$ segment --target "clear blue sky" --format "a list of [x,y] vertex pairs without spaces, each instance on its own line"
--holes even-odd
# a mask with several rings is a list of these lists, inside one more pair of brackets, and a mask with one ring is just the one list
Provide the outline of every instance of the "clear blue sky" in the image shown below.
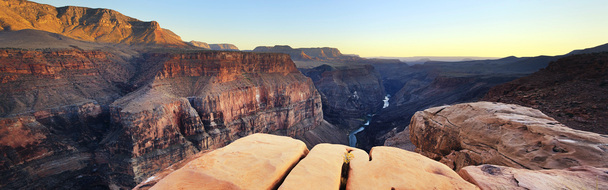
[[232,43],[245,50],[264,45],[290,45],[294,47],[337,47],[344,53],[366,56],[483,56],[491,57],[553,55],[564,54],[574,49],[586,48],[608,43],[608,0],[520,0],[486,1],[479,0],[411,1],[295,1],[287,0],[267,1],[263,0],[251,1],[221,0],[205,1],[183,0],[36,0],[36,2],[60,6],[70,5],[114,9],[126,15],[145,21],[157,20],[163,28],[169,29],[181,36],[184,41],[196,40],[211,43]]

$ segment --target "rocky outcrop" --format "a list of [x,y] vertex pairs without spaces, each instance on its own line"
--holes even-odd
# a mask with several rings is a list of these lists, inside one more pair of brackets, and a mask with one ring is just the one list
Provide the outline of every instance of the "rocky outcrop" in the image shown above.
[[239,139],[227,146],[209,153],[195,160],[190,162],[180,169],[172,173],[160,181],[150,189],[263,189],[274,189],[278,187],[287,174],[298,162],[303,157],[308,153],[308,150],[303,142],[288,137],[284,137],[262,134],[254,134],[245,138]]
[[111,167],[120,169],[116,177],[122,179],[131,175],[132,182],[140,182],[162,169],[201,150],[220,148],[241,137],[256,133],[271,133],[294,137],[300,136],[320,125],[323,119],[321,107],[321,99],[310,79],[299,73],[287,54],[259,54],[253,53],[204,51],[193,53],[152,53],[144,56],[145,61],[141,66],[151,69],[135,78],[136,84],[143,84],[144,87],[114,102],[110,107],[113,122],[112,135],[105,144],[110,153],[125,156],[111,162]]
[[487,102],[478,102],[436,107],[417,112],[412,118],[410,125],[410,139],[416,147],[416,151],[428,157],[439,161],[457,170],[469,165],[490,164],[529,169],[558,169],[576,166],[608,167],[608,136],[572,129],[545,115],[538,110],[517,105]]
[[33,29],[51,32],[61,34],[79,40],[108,43],[141,44],[152,44],[175,47],[186,47],[188,45],[182,41],[180,37],[169,30],[161,28],[157,21],[145,22],[124,15],[113,10],[105,9],[95,9],[70,6],[57,8],[49,5],[19,0],[7,0],[0,2],[0,30],[9,31],[13,31],[27,29]]
[[350,163],[350,170],[348,176],[348,181],[346,185],[346,189],[479,189],[474,185],[469,183],[464,180],[455,172],[446,166],[438,162],[429,159],[419,154],[391,147],[373,147],[369,155],[364,151],[357,149],[351,152],[354,157]]
[[210,49],[215,50],[220,50],[235,51],[239,51],[238,47],[232,44],[209,44]]
[[254,134],[238,140],[227,146],[204,155],[159,181],[152,189],[269,189],[273,188],[284,189],[339,189],[341,185],[347,189],[478,189],[476,186],[462,179],[458,174],[442,164],[418,154],[411,152],[389,147],[375,147],[370,155],[361,150],[340,145],[322,144],[315,146],[310,152],[304,147],[302,142],[284,137],[270,135]]
[[331,123],[348,128],[354,128],[362,124],[361,118],[363,118],[368,114],[374,113],[381,109],[384,105],[383,101],[385,94],[378,72],[370,65],[356,65],[344,67],[334,67],[327,65],[323,65],[312,69],[301,69],[302,73],[312,79],[316,87],[322,95],[324,118]]
[[383,139],[387,139],[384,142],[384,146],[387,146],[394,147],[410,151],[415,151],[415,147],[410,140],[410,133],[409,126],[402,131],[398,133],[396,128],[391,131],[387,133]]
[[608,189],[608,169],[604,168],[596,168],[588,166],[577,166],[565,169],[537,170],[517,169],[509,167],[493,165],[482,165],[478,166],[468,166],[461,169],[459,173],[463,178],[485,190],[498,189],[590,189]]
[[548,67],[528,76],[492,88],[483,99],[489,101],[494,101],[522,105],[538,109],[560,122],[572,128],[587,131],[604,134],[608,134],[608,75],[606,75],[608,68],[608,53],[599,53],[575,55],[565,57],[550,63]]

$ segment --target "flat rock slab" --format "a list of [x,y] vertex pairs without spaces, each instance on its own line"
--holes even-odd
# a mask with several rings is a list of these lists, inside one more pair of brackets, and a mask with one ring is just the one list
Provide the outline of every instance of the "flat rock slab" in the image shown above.
[[303,142],[287,137],[264,134],[253,134],[237,140],[225,147],[211,152],[189,163],[182,168],[172,173],[157,183],[152,189],[275,189],[288,173],[308,152],[308,150]]
[[482,189],[486,190],[515,189],[594,189],[608,189],[608,168],[598,168],[587,166],[578,166],[565,169],[539,170],[518,169],[504,166],[490,165],[482,165],[478,166],[468,166],[461,169],[459,173],[463,178],[477,185]]
[[360,189],[364,190],[375,189],[466,189],[478,189],[476,186],[464,180],[455,172],[445,165],[416,153],[392,147],[374,147],[370,152],[371,156],[361,150],[356,149],[351,152],[354,156],[350,164],[350,169],[346,189]]
[[317,190],[326,189],[339,189],[341,181],[341,173],[344,161],[344,157],[346,152],[355,149],[347,146],[332,144],[319,144],[314,147],[304,159],[298,163],[294,169],[290,173],[278,190],[303,189],[319,189]]

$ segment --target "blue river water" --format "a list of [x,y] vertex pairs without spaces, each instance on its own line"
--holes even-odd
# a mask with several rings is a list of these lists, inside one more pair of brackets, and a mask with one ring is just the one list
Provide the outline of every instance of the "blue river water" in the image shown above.
[[[367,119],[365,124],[364,124],[359,128],[356,130],[350,132],[348,137],[349,139],[349,146],[354,147],[356,147],[357,141],[356,137],[355,135],[360,132],[364,130],[366,126],[370,126],[369,125],[373,115],[369,115],[365,118]],[[390,99],[390,95],[386,95],[384,101],[383,109],[388,107],[389,105],[388,100]]]

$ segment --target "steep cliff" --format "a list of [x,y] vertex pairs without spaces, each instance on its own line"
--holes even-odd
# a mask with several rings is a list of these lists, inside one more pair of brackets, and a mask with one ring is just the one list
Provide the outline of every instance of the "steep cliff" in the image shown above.
[[[53,187],[57,188],[132,187],[155,172],[202,150],[219,148],[243,136],[256,132],[271,133],[307,139],[314,145],[326,136],[310,133],[319,125],[324,126],[318,133],[331,129],[331,125],[323,122],[321,99],[311,80],[298,72],[288,55],[283,54],[174,50],[168,52],[147,53],[125,59],[112,53],[97,51],[62,50],[58,51],[32,51],[3,49],[0,53],[1,100],[0,115],[0,147],[3,153],[0,157],[3,166],[0,170],[2,188],[42,188]],[[32,171],[27,168],[43,168],[39,171]]]
[[13,31],[27,29],[34,29],[56,33],[80,40],[108,43],[141,44],[151,44],[175,47],[186,47],[188,45],[182,41],[180,37],[169,30],[161,28],[159,24],[155,21],[145,22],[123,15],[113,10],[105,9],[96,9],[70,6],[57,8],[49,5],[19,0],[6,0],[0,2],[0,31]]
[[365,122],[363,119],[368,114],[374,113],[381,109],[383,105],[383,100],[385,95],[383,86],[378,73],[371,65],[355,65],[338,67],[334,67],[327,65],[323,65],[310,69],[301,69],[302,73],[311,78],[322,96],[324,119],[330,122],[348,128],[353,128]]
[[605,134],[608,134],[608,74],[608,53],[599,53],[575,55],[565,57],[550,63],[548,67],[533,74],[492,88],[483,99],[489,101],[493,101],[523,105],[535,108],[552,117],[571,128]]
[[100,186],[108,186],[103,181],[103,172],[97,152],[100,142],[107,130],[109,123],[109,113],[106,106],[129,90],[126,84],[135,71],[134,65],[123,58],[107,52],[67,50],[59,51],[33,51],[4,49],[0,51],[0,147],[1,151],[0,160],[3,164],[0,169],[1,183],[0,188],[24,188],[28,189],[51,188],[80,188]]
[[172,164],[172,160],[178,161],[200,150],[219,148],[238,138],[259,132],[285,135],[294,137],[300,136],[319,125],[322,121],[321,98],[310,79],[298,72],[287,54],[264,54],[233,52],[217,52],[210,51],[190,53],[152,53],[144,55],[145,62],[140,65],[149,70],[135,77],[135,84],[144,84],[142,88],[114,102],[110,107],[113,125],[112,136],[108,137],[107,148],[112,154],[125,155],[111,162],[111,166],[124,170],[115,176],[123,180],[131,174],[133,182],[140,182],[159,170]]

